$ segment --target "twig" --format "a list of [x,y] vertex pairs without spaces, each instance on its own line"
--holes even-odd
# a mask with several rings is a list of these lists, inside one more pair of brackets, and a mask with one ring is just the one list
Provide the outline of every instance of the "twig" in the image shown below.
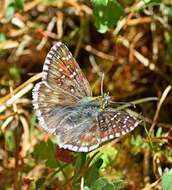
[[5,128],[14,120],[14,116],[9,116],[3,123],[1,126],[1,130],[4,131],[5,131]]
[[57,19],[56,23],[57,29],[57,39],[61,39],[63,35],[63,17],[64,17],[62,12],[58,11],[60,12],[57,12]]
[[15,53],[16,56],[18,57],[22,55],[25,47],[28,45],[32,38],[28,35],[24,35],[22,40],[17,49]]
[[[19,150],[20,139],[19,122],[19,115],[17,113],[17,106],[15,102],[16,101],[11,101],[11,103],[13,107],[13,112],[16,113],[14,117],[15,119],[15,124],[16,130],[14,134],[15,140],[15,150],[14,154],[15,160],[14,177],[14,190],[18,190],[19,188],[19,181],[20,183],[19,176]],[[11,93],[13,94],[13,90],[14,89],[10,88]],[[14,95],[12,98],[15,97]]]
[[158,180],[157,180],[153,183],[145,185],[147,186],[141,189],[142,190],[153,190],[158,184],[159,186],[160,180],[159,178]]
[[155,115],[153,121],[153,122],[149,131],[149,133],[150,135],[153,130],[157,122],[160,110],[162,105],[168,94],[171,90],[172,86],[168,85],[170,86],[167,86],[162,95],[159,102],[158,103]]
[[115,57],[110,55],[106,54],[103,52],[97,50],[91,46],[89,45],[87,45],[83,48],[90,53],[91,53],[101,58],[106,60],[113,61],[115,60]]
[[38,5],[41,1],[42,0],[36,0],[29,2],[25,3],[24,10],[24,12],[26,12],[32,9]]
[[150,167],[149,169],[150,165],[150,153],[149,149],[145,148],[144,152],[143,167],[143,176],[144,184],[147,184],[148,183],[150,179],[149,175],[149,171]]
[[92,66],[94,74],[95,73],[97,73],[98,76],[101,77],[101,73],[102,73],[99,66],[97,64],[94,56],[92,55],[90,55],[89,58],[89,60]]
[[5,103],[9,99],[13,96],[13,94],[15,95],[17,93],[29,84],[34,82],[41,78],[42,77],[42,73],[39,73],[29,79],[14,90],[13,93],[12,93],[9,94],[4,97],[3,96],[0,100],[0,105]]
[[[149,117],[144,117],[144,116],[138,113],[133,111],[134,110],[128,109],[125,110],[125,111],[132,115],[133,115],[137,118],[146,122],[150,124],[152,123],[152,119],[148,118]],[[172,128],[172,124],[162,123],[158,123],[157,126],[159,127],[168,128],[166,129],[171,129]]]
[[85,20],[84,16],[82,16],[80,22],[81,22],[80,31],[79,37],[74,53],[74,54],[75,59],[78,55],[80,49],[82,45],[82,40],[84,35],[85,27]]
[[0,105],[0,113],[4,111],[7,107],[12,105],[12,104],[16,102],[16,100],[23,96],[25,94],[33,88],[33,84],[31,83],[29,84],[17,93],[13,95],[11,95],[12,97],[6,101],[5,105]]
[[[50,32],[52,31],[54,27],[56,22],[56,18],[54,16],[49,23],[47,27],[47,30],[45,31]],[[37,46],[36,49],[40,51],[44,46],[46,44],[47,40],[47,36],[45,37],[43,37],[41,41]]]
[[132,19],[128,20],[127,25],[131,26],[145,23],[151,23],[152,22],[152,18],[150,17],[139,17],[141,18]]
[[[152,71],[153,71],[158,74],[162,77],[168,82],[172,85],[172,79],[163,73],[154,63],[149,61],[149,59],[145,57],[140,53],[136,50],[134,49],[132,50],[134,55],[137,59],[141,63],[146,67],[147,67]],[[129,48],[130,46],[130,44],[128,40],[122,37],[119,37],[118,39],[125,47]]]
[[84,177],[81,177],[80,190],[84,190]]
[[3,42],[0,42],[0,49],[12,49],[18,47],[19,43],[17,41],[11,40],[7,40]]
[[20,121],[22,125],[24,131],[22,137],[22,148],[20,152],[20,153],[23,159],[26,155],[27,153],[27,151],[28,151],[30,147],[29,138],[29,127],[27,122],[25,118],[26,117],[20,116],[19,117]]

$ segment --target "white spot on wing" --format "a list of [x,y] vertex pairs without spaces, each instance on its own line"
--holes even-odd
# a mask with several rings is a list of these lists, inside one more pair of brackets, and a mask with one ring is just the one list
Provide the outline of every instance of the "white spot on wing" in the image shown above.
[[52,59],[53,56],[49,53],[48,52],[47,57],[50,59]]
[[50,64],[50,60],[46,59],[45,60],[44,65],[47,64],[45,65],[49,65]]
[[88,149],[88,151],[91,151],[95,149],[100,145],[98,144],[97,144],[90,146]]
[[134,125],[134,127],[137,127],[139,124],[139,122],[136,122]]
[[114,137],[115,136],[111,134],[110,136],[109,134],[109,139],[113,139]]
[[71,92],[74,93],[74,89],[72,88],[71,87]]
[[111,120],[112,122],[114,119],[114,117],[112,117]]
[[74,77],[72,73],[70,76],[69,74],[69,78],[72,79]]
[[34,108],[36,109],[40,108],[39,107],[38,103],[34,103]]
[[73,145],[69,144],[65,144],[61,146],[61,148],[68,149],[68,150],[72,150],[73,149]]
[[71,150],[75,151],[75,153],[78,149],[78,146],[73,146]]
[[67,76],[63,75],[62,74],[61,79],[63,79]]
[[43,70],[48,71],[48,65],[44,64],[43,69]]
[[107,141],[108,140],[108,136],[106,136],[102,138],[102,141]]
[[134,130],[135,128],[135,126],[130,126],[130,130]]
[[59,46],[56,44],[51,48],[51,50],[56,51],[57,51],[57,50]]
[[55,46],[60,47],[62,44],[62,42],[57,42],[53,47]]
[[84,146],[86,147],[83,147],[81,146],[78,151],[81,152],[88,152],[89,151],[88,147]]
[[116,137],[120,137],[122,135],[118,132],[116,133],[115,134]]

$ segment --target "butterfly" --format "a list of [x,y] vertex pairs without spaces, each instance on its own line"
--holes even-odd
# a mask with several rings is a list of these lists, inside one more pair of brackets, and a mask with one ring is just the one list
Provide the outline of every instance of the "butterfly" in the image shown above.
[[62,148],[77,152],[89,152],[99,147],[102,143],[126,135],[136,127],[138,126],[139,122],[137,119],[122,111],[118,111],[109,105],[110,97],[107,93],[96,97],[92,97],[92,92],[88,81],[82,72],[79,66],[66,46],[62,42],[57,42],[50,50],[45,59],[43,70],[42,81],[36,84],[33,90],[33,105],[41,127],[48,132],[56,134],[57,138],[57,143],[61,149]]

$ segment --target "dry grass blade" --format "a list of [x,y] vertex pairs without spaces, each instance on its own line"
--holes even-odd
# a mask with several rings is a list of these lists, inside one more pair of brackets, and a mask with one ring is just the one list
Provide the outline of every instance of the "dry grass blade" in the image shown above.
[[154,128],[157,122],[158,118],[162,105],[166,98],[169,92],[171,91],[172,87],[172,86],[168,85],[170,86],[167,86],[162,95],[157,105],[157,107],[153,121],[153,122],[149,130],[149,135],[150,135]]

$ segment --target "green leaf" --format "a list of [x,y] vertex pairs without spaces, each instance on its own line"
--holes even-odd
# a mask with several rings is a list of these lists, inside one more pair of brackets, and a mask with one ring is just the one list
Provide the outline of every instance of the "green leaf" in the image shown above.
[[155,137],[156,136],[157,137],[161,137],[162,135],[162,128],[160,126],[157,130]]
[[160,4],[160,0],[142,0],[146,6],[155,6]]
[[14,16],[15,11],[15,7],[13,3],[12,3],[8,5],[5,12],[5,17],[8,21],[9,20]]
[[86,153],[79,153],[76,160],[75,165],[74,177],[73,177],[76,182],[77,178],[80,174],[80,170],[83,166],[86,160]]
[[171,190],[172,188],[172,170],[169,171],[165,173],[164,174],[162,177],[162,186],[163,190]]
[[120,4],[115,0],[92,0],[93,4],[93,13],[95,18],[95,22],[97,30],[101,33],[104,33],[109,29],[115,26],[120,18],[123,16],[124,16],[124,11]]
[[2,42],[6,40],[6,37],[4,33],[0,33],[0,42]]
[[167,46],[167,49],[169,57],[170,62],[172,65],[172,43],[171,34],[170,36],[169,32],[166,31],[164,34],[165,42]]
[[29,186],[28,190],[36,190],[36,185],[34,181],[31,181],[30,185]]
[[13,65],[11,68],[10,66],[9,73],[10,74],[12,78],[16,79],[20,78],[20,72],[21,74],[20,70],[17,66]]
[[102,159],[98,159],[88,170],[86,174],[85,181],[86,184],[90,187],[95,181],[96,180],[99,178],[99,170],[103,163],[103,160]]
[[144,142],[143,141],[143,137],[142,139],[141,135],[137,135],[135,138],[134,135],[131,139],[131,144],[135,146],[135,147],[139,147],[139,148],[143,146]]
[[163,7],[162,11],[164,15],[168,17],[172,17],[172,7],[164,4]]
[[100,158],[104,159],[103,160],[103,166],[102,164],[101,169],[104,169],[110,165],[111,165],[113,159],[114,161],[115,159],[115,158],[118,152],[115,148],[110,145],[105,145],[107,146],[101,147],[100,156]]
[[35,182],[36,188],[37,189],[42,187],[45,181],[45,178],[41,178],[39,179]]
[[115,188],[115,190],[125,189],[124,188],[126,187],[127,183],[123,180],[116,180],[112,182],[114,183],[113,184]]
[[108,180],[105,178],[103,177],[101,177],[97,179],[91,187],[91,190],[103,190],[104,187],[108,184]]
[[109,182],[105,177],[101,177],[97,179],[91,187],[90,190],[116,190],[116,189],[113,183]]
[[11,130],[7,130],[5,133],[5,142],[7,150],[12,152],[13,150],[14,152],[15,147],[15,143],[14,132]]
[[48,142],[41,141],[40,143],[35,146],[34,153],[35,158],[39,160],[45,160],[46,166],[50,167],[51,168],[56,168],[60,165],[59,164],[55,158],[55,146],[52,142],[52,141],[49,140]]
[[103,187],[103,190],[117,190],[112,183],[109,183],[107,184]]
[[87,186],[84,186],[84,190],[89,190],[91,189]]
[[15,0],[16,7],[19,9],[23,10],[24,6],[24,0]]

